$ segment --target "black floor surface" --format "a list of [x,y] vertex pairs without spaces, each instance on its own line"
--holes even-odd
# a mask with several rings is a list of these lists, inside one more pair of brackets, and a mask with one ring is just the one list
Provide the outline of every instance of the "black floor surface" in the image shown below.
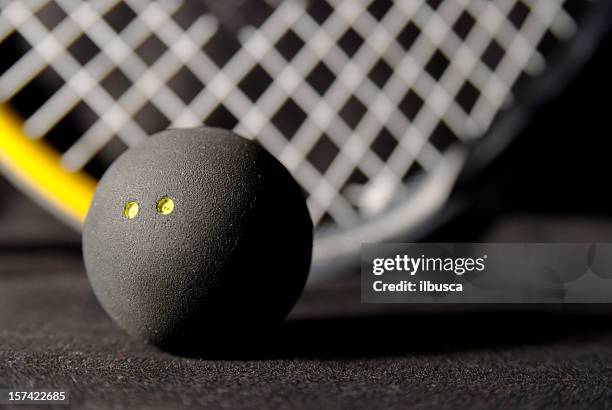
[[358,303],[357,287],[345,283],[307,293],[289,321],[274,335],[246,335],[244,342],[245,349],[254,340],[265,340],[263,350],[213,359],[198,359],[173,356],[129,338],[110,321],[95,300],[82,269],[79,252],[59,249],[31,251],[17,249],[0,251],[0,388],[69,388],[72,407],[103,408],[313,408],[501,408],[612,408],[612,317],[594,312],[570,313],[551,310],[500,311],[495,307],[473,312],[416,312],[373,306],[366,309]]

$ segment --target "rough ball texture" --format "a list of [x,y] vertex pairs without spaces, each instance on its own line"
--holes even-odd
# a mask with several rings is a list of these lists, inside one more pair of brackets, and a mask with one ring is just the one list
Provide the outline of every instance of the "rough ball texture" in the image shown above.
[[[124,153],[108,170],[100,181],[87,217],[83,234],[83,250],[86,269],[96,296],[110,316],[127,332],[170,351],[181,352],[201,352],[212,346],[255,343],[264,327],[281,323],[303,290],[311,260],[313,227],[301,189],[285,168],[259,145],[228,131],[212,128],[183,129],[160,132]],[[163,214],[158,208],[158,201],[169,197],[175,205],[170,214]],[[132,208],[129,217],[125,205],[132,202],[138,203],[137,215]]]

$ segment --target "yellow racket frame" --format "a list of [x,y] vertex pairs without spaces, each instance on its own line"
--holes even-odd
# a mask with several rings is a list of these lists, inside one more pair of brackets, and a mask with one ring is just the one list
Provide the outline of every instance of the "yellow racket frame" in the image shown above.
[[78,228],[84,223],[96,186],[96,180],[83,171],[71,172],[62,167],[60,154],[56,150],[43,140],[29,138],[23,131],[22,122],[17,114],[11,108],[4,104],[0,104],[0,167],[4,170],[8,177],[18,184],[21,188],[31,193],[50,209]]

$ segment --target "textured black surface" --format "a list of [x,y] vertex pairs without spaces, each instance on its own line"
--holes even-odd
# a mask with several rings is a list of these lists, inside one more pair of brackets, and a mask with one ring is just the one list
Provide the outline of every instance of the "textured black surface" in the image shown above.
[[164,353],[125,335],[103,312],[91,291],[81,265],[79,252],[73,251],[0,252],[0,386],[12,387],[69,388],[73,408],[129,409],[220,408],[252,409],[265,408],[356,409],[391,408],[610,408],[612,401],[612,321],[609,316],[498,312],[430,315],[403,313],[388,314],[354,313],[349,306],[358,304],[358,285],[342,283],[305,293],[292,317],[271,340],[268,351],[239,360],[208,360],[183,358]]
[[[549,314],[532,312],[525,305],[522,312],[430,313],[447,306],[426,305],[427,314],[415,314],[416,306],[359,304],[359,280],[343,281],[305,292],[285,325],[272,338],[268,351],[239,360],[205,360],[184,358],[167,354],[127,336],[108,318],[95,299],[84,272],[78,247],[68,250],[64,238],[48,242],[49,232],[40,232],[48,217],[43,211],[12,212],[0,208],[0,373],[0,387],[69,388],[72,408],[121,409],[231,408],[242,409],[273,408],[349,409],[458,408],[612,408],[612,316],[603,314],[610,307],[592,306],[590,314],[563,314],[563,308]],[[485,236],[486,241],[555,240],[559,238],[610,240],[611,222],[573,218],[510,218]],[[16,202],[12,210],[29,208],[11,189],[1,191]],[[33,222],[19,224],[13,220],[22,214]],[[7,242],[18,234],[17,245]],[[486,308],[480,305],[468,307],[477,310]],[[25,247],[26,238],[33,246]]]
[[[122,155],[109,169],[98,186],[86,223],[83,236],[84,260],[94,291],[109,314],[128,332],[170,350],[193,354],[209,354],[213,345],[231,348],[255,344],[266,326],[280,323],[297,299],[303,288],[310,263],[312,244],[312,224],[299,186],[281,164],[257,144],[224,130],[209,128],[170,130],[159,133]],[[164,197],[172,198],[176,207],[170,215],[160,215],[156,209],[157,200]],[[125,204],[132,201],[139,203],[140,211],[133,220],[124,215]]]

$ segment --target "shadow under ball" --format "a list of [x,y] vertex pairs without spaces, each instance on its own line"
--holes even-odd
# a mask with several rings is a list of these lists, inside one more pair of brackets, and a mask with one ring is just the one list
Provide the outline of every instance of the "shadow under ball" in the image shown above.
[[127,332],[167,350],[178,352],[204,351],[210,347],[256,343],[265,328],[278,324],[284,319],[304,288],[311,261],[313,227],[301,189],[285,168],[259,145],[225,130],[213,128],[162,131],[127,151],[112,164],[99,183],[85,223],[83,235],[83,250],[86,269],[95,294],[108,314]]

